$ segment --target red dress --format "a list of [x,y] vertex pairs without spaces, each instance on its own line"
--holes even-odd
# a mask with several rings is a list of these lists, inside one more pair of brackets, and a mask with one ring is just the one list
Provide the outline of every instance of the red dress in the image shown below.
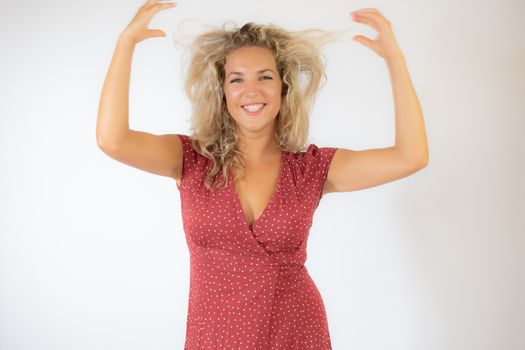
[[[329,350],[331,345],[326,314],[322,298],[305,265],[307,240],[314,212],[319,203],[330,162],[337,148],[324,147],[320,148],[311,143],[305,152],[283,152],[277,185],[266,208],[250,227],[247,223],[233,181],[233,173],[228,170],[228,184],[223,190],[207,191],[203,181],[213,162],[194,150],[189,136],[180,134],[184,152],[182,178],[179,185],[183,226],[190,255],[190,284],[185,346],[184,350]],[[220,171],[214,180],[219,181],[222,175]]]

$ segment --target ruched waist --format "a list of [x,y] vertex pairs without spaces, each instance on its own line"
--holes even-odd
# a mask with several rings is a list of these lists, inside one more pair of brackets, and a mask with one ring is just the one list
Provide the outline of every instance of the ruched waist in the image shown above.
[[217,248],[213,249],[207,247],[204,249],[194,249],[191,254],[192,265],[207,266],[211,268],[232,273],[237,273],[250,272],[254,273],[275,272],[287,272],[300,271],[306,268],[304,263],[295,261],[293,256],[280,255],[271,257],[265,256],[256,256],[248,254],[240,254],[236,252]]

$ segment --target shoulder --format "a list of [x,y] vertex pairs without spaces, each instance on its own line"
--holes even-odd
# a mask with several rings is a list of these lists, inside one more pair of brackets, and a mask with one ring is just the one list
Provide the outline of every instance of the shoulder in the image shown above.
[[325,178],[330,163],[337,148],[333,147],[320,147],[314,143],[310,143],[305,150],[296,152],[289,152],[287,157],[289,165],[292,170],[292,174],[295,180],[298,181],[306,180],[310,181],[315,178]]
[[324,161],[329,161],[337,149],[336,147],[320,147],[313,143],[312,143],[307,146],[306,150],[295,152],[290,152],[290,157],[292,161],[305,164],[318,163]]
[[191,136],[186,134],[176,134],[180,139],[182,144],[183,144],[185,152],[186,150],[190,150],[190,148],[193,148],[193,141]]
[[184,160],[183,164],[183,168],[189,169],[192,168],[197,168],[202,170],[208,166],[210,159],[202,154],[199,149],[197,142],[193,139],[191,135],[181,134],[177,134],[181,140],[183,151],[183,156]]
[[190,156],[196,156],[200,155],[204,157],[199,150],[198,145],[196,141],[191,135],[183,134],[177,134],[179,137],[181,141],[183,148],[184,154]]

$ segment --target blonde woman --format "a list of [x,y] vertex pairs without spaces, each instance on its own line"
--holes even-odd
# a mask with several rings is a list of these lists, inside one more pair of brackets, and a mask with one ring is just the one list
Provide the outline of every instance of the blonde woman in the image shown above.
[[191,135],[179,134],[155,135],[128,128],[128,96],[131,60],[135,45],[146,39],[166,35],[161,31],[146,28],[152,18],[159,11],[172,8],[176,4],[151,0],[146,2],[121,34],[102,90],[97,125],[98,146],[112,158],[149,172],[173,178],[180,193],[183,225],[190,254],[190,293],[187,318],[185,349],[332,349],[323,299],[305,267],[307,238],[314,212],[324,194],[332,192],[346,192],[375,186],[407,176],[427,165],[428,153],[422,111],[409,77],[402,53],[395,41],[390,23],[375,9],[362,9],[351,14],[353,20],[371,26],[379,33],[374,41],[358,35],[354,39],[383,58],[388,66],[395,100],[396,141],[393,147],[355,151],[343,148],[307,146],[309,110],[324,74],[320,45],[326,38],[314,31],[289,32],[273,25],[246,24],[240,28],[222,28],[200,35],[191,46],[191,61],[184,88],[192,104]]

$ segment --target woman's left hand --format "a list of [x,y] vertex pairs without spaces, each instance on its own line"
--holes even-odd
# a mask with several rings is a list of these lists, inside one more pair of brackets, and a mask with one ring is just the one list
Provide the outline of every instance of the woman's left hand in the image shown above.
[[398,55],[403,55],[397,43],[392,30],[390,22],[375,8],[364,8],[350,13],[353,20],[359,23],[367,24],[373,28],[378,32],[378,36],[373,40],[367,38],[361,35],[357,35],[352,38],[354,40],[376,52],[380,56],[385,59]]

